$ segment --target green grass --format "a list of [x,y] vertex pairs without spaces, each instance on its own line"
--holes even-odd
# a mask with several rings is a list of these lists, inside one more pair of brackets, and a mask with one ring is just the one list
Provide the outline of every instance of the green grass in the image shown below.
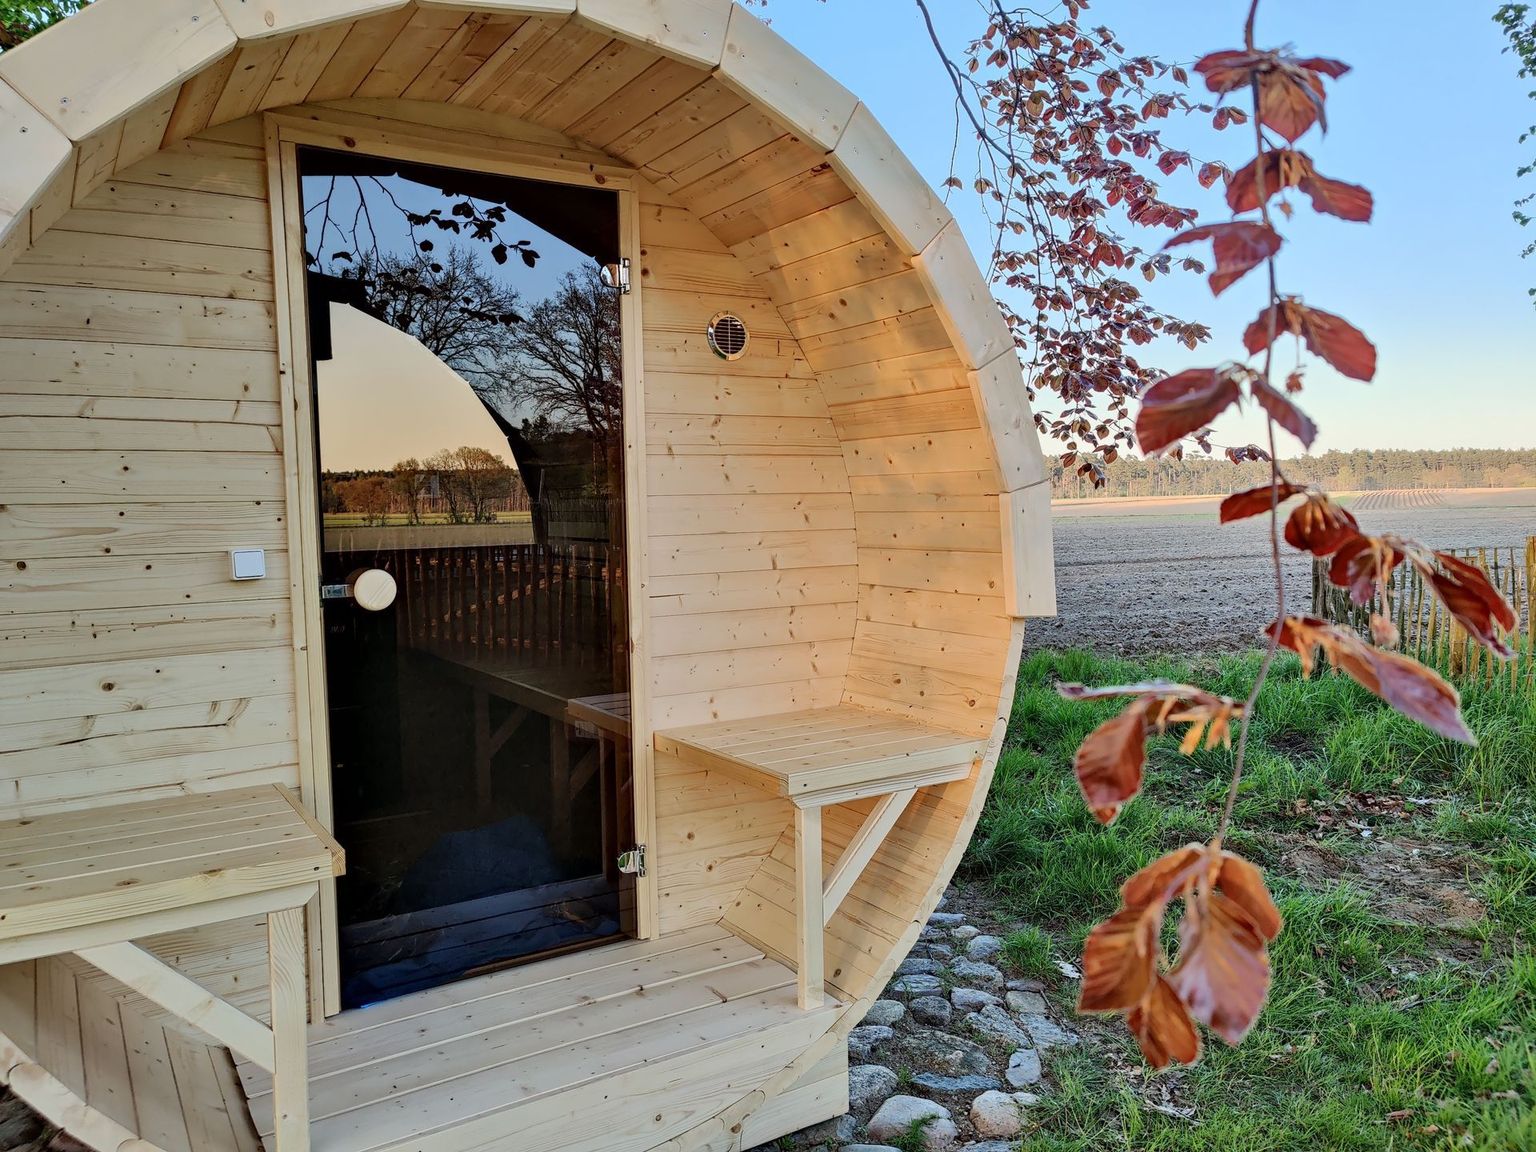
[[[1141,1060],[1120,1022],[1079,1023],[1095,1042],[1047,1062],[1055,1086],[1031,1112],[1025,1149],[1160,1152],[1231,1148],[1250,1151],[1536,1150],[1536,693],[1469,687],[1463,706],[1481,745],[1469,749],[1438,739],[1344,679],[1325,674],[1304,680],[1294,659],[1281,660],[1259,706],[1231,846],[1263,864],[1288,923],[1272,951],[1275,985],[1258,1027],[1237,1050],[1207,1036],[1206,1057],[1195,1068],[1140,1074]],[[1076,744],[1119,705],[1062,701],[1053,686],[1064,679],[1100,684],[1167,676],[1240,697],[1256,671],[1257,656],[1125,662],[1070,651],[1026,658],[995,786],[965,864],[968,879],[991,889],[1001,908],[1034,926],[1009,939],[1007,960],[1042,974],[1066,997],[1075,992],[1054,976],[1051,955],[1077,960],[1088,929],[1115,908],[1119,883],[1158,854],[1213,832],[1229,775],[1230,754],[1222,750],[1181,757],[1172,738],[1153,740],[1145,790],[1109,829],[1098,826],[1085,809],[1069,769]],[[1190,1121],[1160,1113],[1148,1101],[1194,1110]]]

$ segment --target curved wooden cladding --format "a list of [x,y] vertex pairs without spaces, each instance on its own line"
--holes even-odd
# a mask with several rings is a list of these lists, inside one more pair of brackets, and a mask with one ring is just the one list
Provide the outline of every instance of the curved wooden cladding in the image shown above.
[[[0,478],[29,495],[0,509],[0,539],[31,568],[0,577],[35,605],[1,627],[0,715],[30,708],[25,724],[0,725],[0,779],[22,811],[88,804],[110,794],[295,779],[293,611],[288,600],[266,174],[254,112],[311,103],[371,129],[429,131],[445,150],[592,173],[639,172],[650,568],[652,725],[657,728],[848,702],[989,738],[971,778],[918,794],[827,927],[827,979],[851,1003],[837,1031],[846,1033],[910,946],[957,864],[986,794],[1005,722],[1025,617],[1053,611],[1048,492],[1016,352],[956,224],[866,108],[746,12],[719,0],[259,0],[166,0],[162,27],[129,0],[101,0],[0,64],[0,416]],[[795,955],[792,814],[789,802],[658,755],[656,862],[662,930],[721,921],[781,958]],[[840,1042],[835,1036],[688,1137],[688,1149],[731,1149],[741,1118],[806,1074]],[[207,555],[264,540],[278,577],[236,598],[213,589]],[[726,364],[706,348],[703,321],[722,307],[742,315],[754,335],[747,357]],[[869,803],[827,809],[825,851],[832,865]],[[219,481],[193,493],[177,482],[192,464]],[[198,940],[183,955],[209,956],[217,943]]]

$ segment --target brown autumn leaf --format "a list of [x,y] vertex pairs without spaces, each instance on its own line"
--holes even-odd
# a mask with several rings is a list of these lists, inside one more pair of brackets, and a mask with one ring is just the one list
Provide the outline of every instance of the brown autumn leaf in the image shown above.
[[1477,744],[1476,737],[1467,727],[1460,711],[1460,699],[1457,690],[1431,669],[1404,655],[1371,647],[1360,639],[1359,644],[1368,651],[1377,680],[1376,693],[1395,709],[1449,739],[1470,745]]
[[1321,76],[1340,77],[1350,69],[1340,61],[1317,57],[1301,58],[1274,51],[1225,50],[1209,54],[1195,64],[1195,70],[1204,77],[1211,91],[1225,94],[1250,85],[1256,76],[1259,88],[1258,114],[1262,123],[1289,141],[1296,140],[1315,123],[1320,123],[1326,132],[1325,102],[1326,96]]
[[1308,155],[1295,149],[1272,149],[1265,151],[1231,176],[1227,186],[1227,201],[1232,211],[1237,214],[1257,210],[1282,190],[1294,187],[1309,197],[1314,210],[1353,222],[1368,222],[1373,214],[1374,200],[1367,188],[1321,175]]
[[1357,522],[1351,513],[1335,503],[1325,493],[1315,492],[1309,494],[1305,502],[1294,509],[1287,522],[1284,534],[1286,542],[1294,548],[1320,557],[1332,554],[1348,540],[1359,534]]
[[1142,451],[1155,455],[1205,427],[1218,415],[1240,399],[1236,372],[1229,368],[1214,369],[1189,369],[1154,383],[1142,396],[1142,406],[1136,420],[1136,435]]
[[1168,904],[1191,891],[1207,870],[1208,849],[1200,844],[1188,844],[1149,863],[1121,885],[1122,908],[1095,928],[1084,945],[1083,978],[1078,1007],[1082,1012],[1116,1012],[1129,1010],[1145,996],[1156,971],[1163,914]]
[[1096,819],[1105,824],[1111,823],[1124,805],[1139,793],[1145,761],[1146,718],[1151,700],[1141,699],[1134,702],[1118,715],[1103,723],[1086,737],[1075,753],[1074,764],[1076,776],[1085,800]]
[[1144,1057],[1152,1067],[1161,1069],[1176,1061],[1186,1064],[1197,1063],[1202,1052],[1199,1035],[1186,1007],[1167,978],[1159,973],[1154,978],[1146,996],[1127,1013],[1127,1025],[1135,1037]]
[[1081,962],[1082,980],[1077,1008],[1078,1012],[1093,1013],[1129,1011],[1144,998],[1156,973],[1160,935],[1165,905],[1160,903],[1138,908],[1123,908],[1094,928],[1085,942]]
[[1314,170],[1298,181],[1297,188],[1308,196],[1315,211],[1333,216],[1351,222],[1369,222],[1373,216],[1374,199],[1369,190],[1360,185],[1323,176]]
[[1314,617],[1289,616],[1265,630],[1268,635],[1277,636],[1280,645],[1299,654],[1305,674],[1311,675],[1317,650],[1322,649],[1332,665],[1397,710],[1446,738],[1471,745],[1477,742],[1460,714],[1460,699],[1456,689],[1432,670],[1405,656],[1374,647],[1349,628]]
[[1212,241],[1215,267],[1208,279],[1214,296],[1218,295],[1279,250],[1283,239],[1267,224],[1251,221],[1234,221],[1187,229],[1177,234],[1164,245],[1165,249],[1206,240]]
[[1444,571],[1427,573],[1436,594],[1456,619],[1479,643],[1504,659],[1511,658],[1515,653],[1499,633],[1514,630],[1518,622],[1515,611],[1481,569],[1447,552],[1436,551],[1432,554]]
[[1234,493],[1223,500],[1219,510],[1220,523],[1226,523],[1268,513],[1274,503],[1281,503],[1306,491],[1305,486],[1281,481],[1278,486],[1278,494],[1268,485]]
[[1261,936],[1267,940],[1275,939],[1283,926],[1283,920],[1268,890],[1260,869],[1245,859],[1230,852],[1222,851],[1215,887],[1245,911]]
[[1192,843],[1170,852],[1145,866],[1121,885],[1122,905],[1127,908],[1143,908],[1153,904],[1165,905],[1191,890],[1207,867],[1208,849],[1204,844]]
[[1359,606],[1369,603],[1375,591],[1404,559],[1404,553],[1393,546],[1389,538],[1357,534],[1344,542],[1335,552],[1329,568],[1328,576],[1331,584],[1349,589],[1352,601]]
[[1190,901],[1180,925],[1181,944],[1178,962],[1169,974],[1169,982],[1194,1019],[1204,1024],[1229,1044],[1239,1044],[1255,1022],[1267,996],[1271,973],[1264,938],[1242,906],[1218,890],[1203,891]]
[[1315,423],[1285,395],[1258,378],[1254,378],[1249,385],[1251,395],[1266,413],[1301,442],[1306,447],[1310,448],[1316,437],[1317,431]]
[[1265,309],[1244,332],[1244,345],[1250,354],[1258,354],[1270,345],[1272,336],[1288,333],[1301,337],[1310,351],[1319,356],[1345,376],[1368,382],[1374,377],[1376,365],[1376,349],[1363,333],[1340,317],[1302,304],[1297,297],[1287,297]]

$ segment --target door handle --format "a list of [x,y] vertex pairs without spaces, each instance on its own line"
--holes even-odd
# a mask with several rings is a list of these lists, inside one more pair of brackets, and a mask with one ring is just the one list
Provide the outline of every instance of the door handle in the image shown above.
[[377,612],[388,608],[394,603],[397,593],[397,584],[393,576],[382,568],[357,569],[350,574],[345,583],[321,585],[321,600],[351,599],[360,607],[368,611]]

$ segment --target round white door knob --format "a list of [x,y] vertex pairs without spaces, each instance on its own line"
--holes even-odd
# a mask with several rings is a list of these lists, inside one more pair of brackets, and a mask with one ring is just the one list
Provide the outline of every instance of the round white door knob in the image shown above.
[[397,583],[390,573],[382,569],[372,568],[353,573],[348,582],[353,599],[358,606],[369,611],[382,611],[394,603],[397,593]]

